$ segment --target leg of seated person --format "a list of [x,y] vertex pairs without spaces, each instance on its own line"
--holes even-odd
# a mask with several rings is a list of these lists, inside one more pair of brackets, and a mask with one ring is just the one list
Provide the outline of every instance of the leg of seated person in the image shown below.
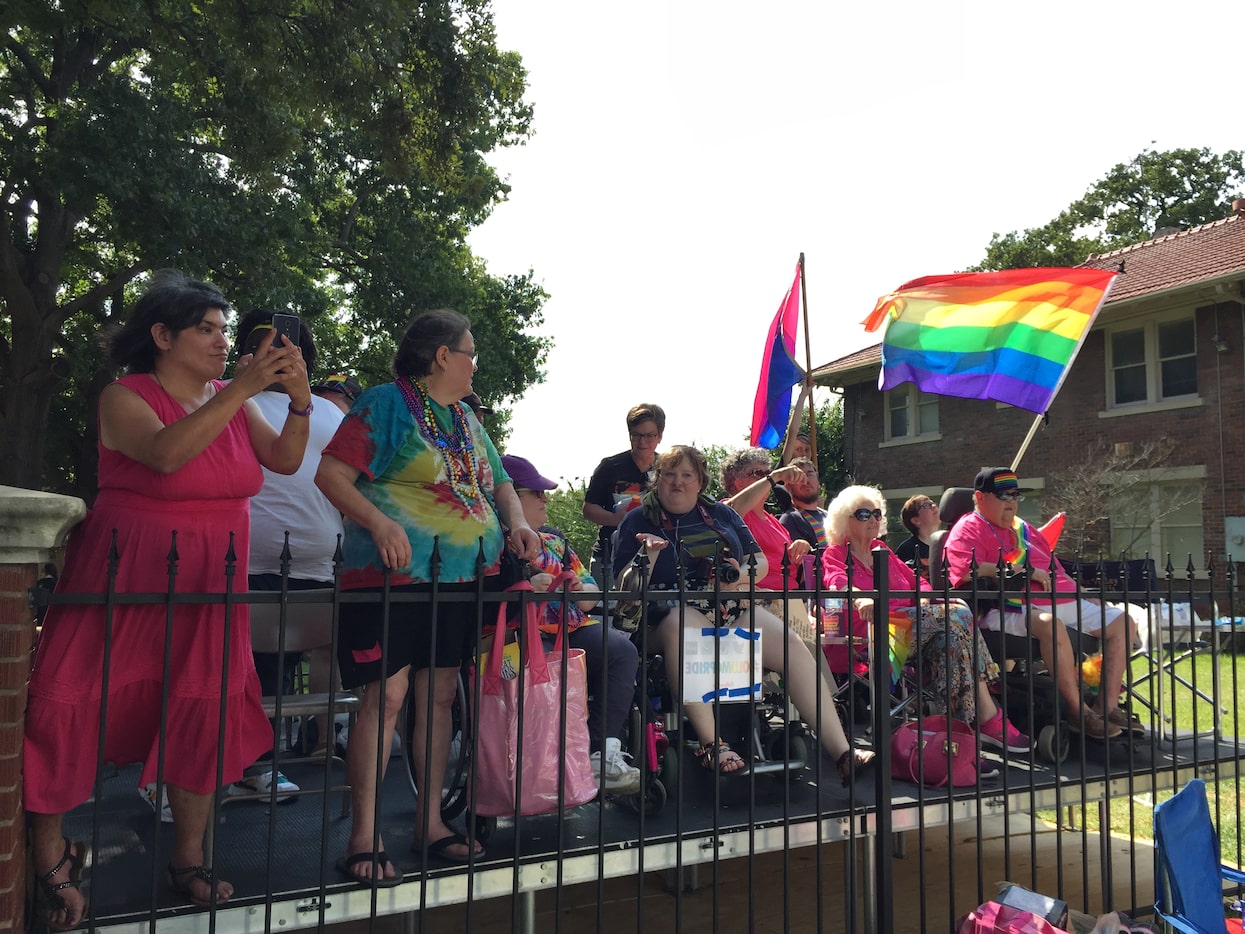
[[[764,667],[782,672],[792,700],[803,717],[810,720],[820,716],[814,728],[824,747],[837,762],[850,747],[834,706],[832,690],[819,672],[818,663],[798,635],[787,628],[783,621],[767,610],[757,608],[755,613],[756,629],[762,633],[762,653]],[[749,617],[746,612],[739,622],[746,625]]]
[[1107,717],[1118,707],[1120,687],[1123,683],[1124,675],[1129,653],[1133,640],[1133,631],[1130,618],[1126,614],[1122,614],[1107,624],[1100,632],[1102,642],[1103,664],[1098,703],[1102,714]]
[[582,626],[567,635],[567,644],[573,649],[582,649],[585,653],[585,662],[589,692],[589,730],[591,751],[596,752],[603,748],[605,738],[619,738],[634,699],[638,660],[637,649],[626,633],[607,625],[593,624]]
[[1083,706],[1079,691],[1076,660],[1069,636],[1063,624],[1050,614],[1031,607],[1029,614],[1029,632],[1039,643],[1041,656],[1053,678],[1060,697],[1065,707],[1064,717],[1072,720],[1081,712]]
[[[682,625],[699,628],[711,625],[708,618],[699,611],[688,608],[674,608],[656,625],[657,642],[663,654],[666,676],[670,684],[671,693],[677,696],[680,690],[679,673],[682,667]],[[684,714],[700,742],[703,755],[712,754],[704,751],[718,748],[719,738],[712,705],[695,702],[683,702],[682,709]],[[746,764],[739,755],[728,748],[719,751],[717,758],[718,771],[728,773],[744,768]]]

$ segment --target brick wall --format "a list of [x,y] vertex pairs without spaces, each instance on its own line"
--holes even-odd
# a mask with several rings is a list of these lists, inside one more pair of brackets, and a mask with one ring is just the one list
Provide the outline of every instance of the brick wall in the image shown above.
[[21,786],[21,751],[26,701],[26,686],[30,668],[34,629],[33,614],[28,601],[28,590],[36,582],[38,564],[0,566],[0,931],[24,931],[24,900],[26,879],[25,832]]

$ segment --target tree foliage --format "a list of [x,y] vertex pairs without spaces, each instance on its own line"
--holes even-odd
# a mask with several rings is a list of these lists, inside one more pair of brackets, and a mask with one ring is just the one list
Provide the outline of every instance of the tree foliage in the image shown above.
[[1231,203],[1245,188],[1245,164],[1241,150],[1217,154],[1202,148],[1157,152],[1145,150],[1131,161],[1117,165],[1054,219],[1039,227],[992,236],[985,257],[972,271],[1041,266],[1073,266],[1083,262],[1092,253],[1107,252],[1150,239],[1165,229],[1183,229],[1229,216]]
[[243,310],[258,305],[294,311],[309,319],[322,345],[325,370],[356,370],[367,384],[385,378],[394,336],[419,309],[450,305],[469,315],[482,359],[476,390],[493,403],[517,394],[541,375],[545,345],[531,334],[546,295],[530,274],[493,277],[466,246],[466,236],[508,192],[485,157],[528,136],[532,110],[524,101],[525,77],[518,54],[497,49],[488,0],[369,0],[368,4],[274,0],[264,5],[164,0],[20,1],[0,5],[0,211],[0,435],[11,453],[0,468],[0,483],[89,492],[95,460],[91,430],[95,396],[112,375],[101,362],[99,335],[124,318],[132,293],[149,271],[170,265],[214,282]]
[[[1062,511],[1068,514],[1059,544],[1061,553],[1082,555],[1088,558],[1111,556],[1140,557],[1132,552],[1153,524],[1201,500],[1200,491],[1181,485],[1161,486],[1175,444],[1169,440],[1111,445],[1104,440],[1090,445],[1083,460],[1054,475],[1042,502],[1043,510],[1052,514]],[[1121,529],[1133,531],[1132,541],[1116,541],[1113,550],[1112,517],[1119,521]],[[1157,502],[1151,495],[1151,486],[1160,483]]]

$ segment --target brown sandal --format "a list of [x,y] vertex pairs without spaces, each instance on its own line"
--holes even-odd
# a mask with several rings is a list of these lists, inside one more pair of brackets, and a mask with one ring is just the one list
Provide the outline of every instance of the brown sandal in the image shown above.
[[[221,896],[218,889],[220,882],[214,879],[213,871],[202,865],[198,865],[178,868],[169,863],[168,870],[170,890],[174,893],[186,897],[195,904],[204,907],[210,907],[214,903],[219,906],[229,901],[230,895]],[[192,886],[196,879],[208,883],[210,895],[205,899],[195,896]]]
[[[852,782],[853,773],[858,776],[872,767],[875,757],[874,751],[849,748],[836,760],[836,769],[844,787],[848,787]],[[853,758],[849,762],[849,756]]]
[[[80,926],[88,913],[88,904],[84,899],[81,909],[81,915],[70,923],[61,926],[51,921],[50,916],[58,912],[70,913],[70,909],[61,894],[67,889],[75,888],[80,890],[88,849],[84,842],[71,843],[66,836],[64,854],[51,870],[36,876],[38,908],[48,929],[56,931],[70,931]],[[51,880],[68,864],[69,876],[67,881],[55,883]]]
[[[715,743],[702,743],[695,754],[700,760],[701,766],[708,771],[715,771],[720,775],[733,775],[747,772],[747,763],[725,742],[720,740]],[[739,763],[738,767],[729,769],[723,767],[735,763]]]

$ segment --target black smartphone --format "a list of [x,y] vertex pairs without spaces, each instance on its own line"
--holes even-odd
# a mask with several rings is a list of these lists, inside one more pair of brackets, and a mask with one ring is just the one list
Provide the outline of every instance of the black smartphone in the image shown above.
[[[279,313],[273,315],[272,324],[278,335],[286,340],[289,346],[299,346],[300,322],[297,315]],[[287,346],[275,338],[273,346],[278,348]]]

